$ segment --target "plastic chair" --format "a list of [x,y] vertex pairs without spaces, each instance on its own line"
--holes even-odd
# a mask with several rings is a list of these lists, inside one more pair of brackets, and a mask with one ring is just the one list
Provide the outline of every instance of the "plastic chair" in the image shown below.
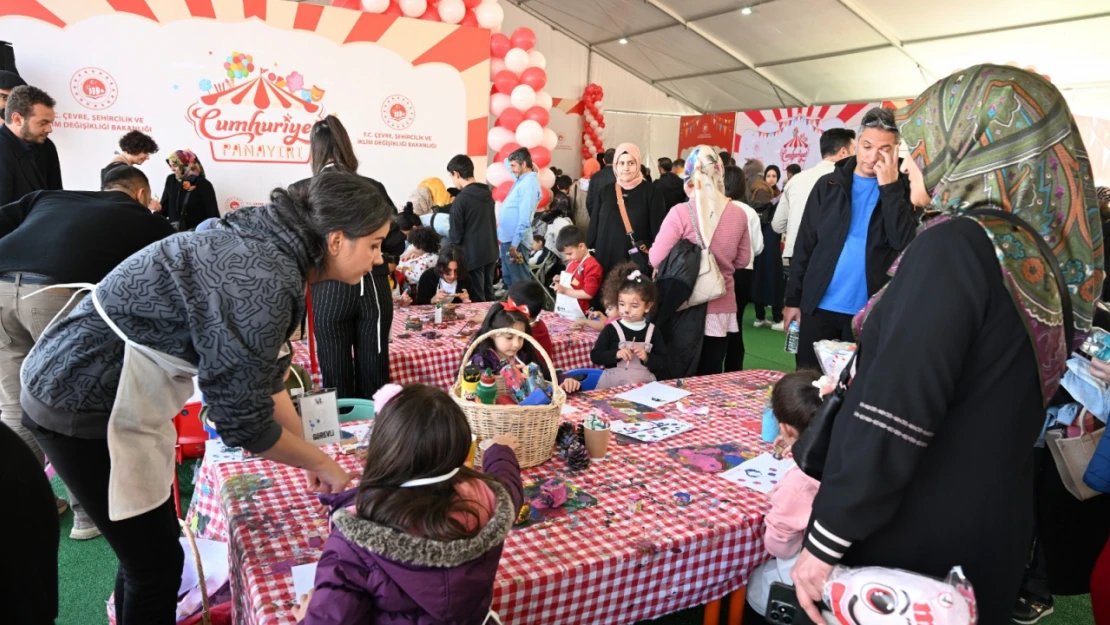
[[369,420],[375,418],[375,411],[374,402],[370,400],[347,398],[347,399],[338,399],[337,404],[339,411],[339,419],[341,423],[345,423],[354,421]]
[[563,372],[564,376],[578,379],[583,376],[586,376],[580,380],[581,390],[583,392],[595,390],[600,380],[600,378],[604,370],[595,368],[583,368]]
[[[176,464],[180,465],[185,459],[203,458],[205,451],[205,446],[209,436],[199,417],[202,406],[199,402],[187,404],[173,420],[174,426],[177,432],[175,451]],[[176,511],[180,519],[182,515],[179,485],[175,466],[173,486],[173,493]]]

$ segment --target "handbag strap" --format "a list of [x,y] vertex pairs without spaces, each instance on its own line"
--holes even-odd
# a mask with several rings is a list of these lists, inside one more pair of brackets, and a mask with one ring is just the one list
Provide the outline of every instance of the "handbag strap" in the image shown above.
[[622,187],[618,184],[614,185],[618,207],[621,215],[626,232],[633,244],[633,247],[636,247],[634,233],[627,212],[622,192]]
[[690,218],[697,240],[698,246],[703,250],[707,249],[707,246],[701,232],[701,225],[697,217],[692,201],[687,201],[686,204]]
[[1012,213],[992,208],[980,208],[966,211],[962,216],[980,216],[1000,219],[1006,221],[1030,234],[1037,246],[1047,265],[1052,269],[1060,295],[1067,353],[1072,351],[1074,344],[1075,333],[1072,301],[1057,258],[1043,238],[1030,224],[1020,217]]

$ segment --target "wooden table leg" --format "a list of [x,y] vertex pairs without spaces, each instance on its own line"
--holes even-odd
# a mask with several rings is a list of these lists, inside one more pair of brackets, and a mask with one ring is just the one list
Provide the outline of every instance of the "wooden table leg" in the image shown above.
[[729,595],[728,625],[742,625],[746,596],[746,586],[744,586]]
[[710,602],[705,606],[703,620],[703,625],[718,625],[721,606],[721,600],[719,599]]

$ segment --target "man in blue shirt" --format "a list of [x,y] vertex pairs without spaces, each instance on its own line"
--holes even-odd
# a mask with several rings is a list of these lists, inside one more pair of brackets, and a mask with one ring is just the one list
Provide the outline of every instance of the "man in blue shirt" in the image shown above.
[[892,111],[875,107],[865,114],[859,135],[857,155],[838,162],[832,172],[819,179],[809,196],[795,245],[785,300],[784,325],[799,321],[800,337],[797,364],[799,368],[820,368],[812,344],[822,340],[854,341],[851,325],[853,317],[889,279],[887,272],[897,257],[915,237],[917,223],[915,211],[909,199],[908,177],[901,171],[897,155],[900,139]]
[[541,189],[538,176],[535,172],[530,152],[525,148],[520,148],[510,154],[506,164],[515,181],[508,195],[502,204],[498,229],[503,282],[506,289],[516,282],[529,280],[533,278],[527,264],[528,246],[532,241],[531,223],[541,198]]

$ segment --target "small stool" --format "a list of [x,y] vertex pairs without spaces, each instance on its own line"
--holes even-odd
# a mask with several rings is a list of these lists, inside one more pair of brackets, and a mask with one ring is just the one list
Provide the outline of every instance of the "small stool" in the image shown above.
[[[746,599],[746,585],[733,592],[729,596],[728,625],[742,625],[744,606]],[[717,599],[706,604],[703,617],[703,625],[719,625],[720,612],[721,608],[721,599]]]

